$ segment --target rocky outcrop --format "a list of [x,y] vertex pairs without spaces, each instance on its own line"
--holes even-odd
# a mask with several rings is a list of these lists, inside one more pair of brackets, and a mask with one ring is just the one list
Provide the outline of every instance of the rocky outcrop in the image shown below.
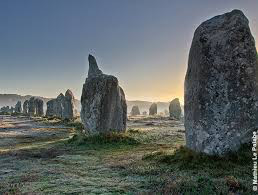
[[44,104],[43,100],[42,100],[39,98],[35,97],[31,97],[28,102],[28,114],[32,116],[42,116],[44,115],[43,104]]
[[170,117],[174,118],[178,120],[180,120],[182,112],[179,100],[180,99],[176,98],[174,99],[170,102],[169,109],[169,113]]
[[89,67],[88,76],[83,87],[81,99],[81,119],[86,131],[90,134],[108,133],[112,131],[121,132],[126,131],[127,107],[124,93],[121,87],[119,86],[117,78],[111,75],[103,74],[101,70],[99,70],[97,63],[95,59],[91,54],[88,58],[89,62]]
[[14,108],[16,113],[21,113],[22,111],[21,101],[18,101],[15,106],[15,108]]
[[149,109],[149,115],[156,115],[157,113],[157,104],[156,103],[152,103],[152,104]]
[[196,151],[205,153],[222,155],[229,151],[234,151],[238,149],[242,143],[250,142],[252,136],[252,132],[257,128],[258,119],[257,82],[257,73],[258,69],[256,48],[254,39],[250,31],[248,20],[242,12],[238,10],[233,10],[232,12],[217,16],[204,22],[196,29],[190,50],[187,73],[185,79],[185,97],[184,97],[186,140],[187,147]]
[[75,100],[72,92],[68,89],[64,96],[61,92],[56,99],[53,99],[47,102],[47,107],[46,116],[54,116],[59,117],[63,119],[71,119],[75,117],[75,111],[74,104]]
[[28,114],[28,100],[25,100],[23,104],[23,112],[24,114]]
[[138,106],[133,106],[130,114],[132,115],[130,116],[133,116],[140,115],[140,111]]

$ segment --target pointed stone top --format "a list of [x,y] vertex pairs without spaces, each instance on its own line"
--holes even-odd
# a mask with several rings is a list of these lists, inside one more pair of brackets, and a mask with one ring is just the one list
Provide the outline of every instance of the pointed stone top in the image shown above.
[[89,65],[88,78],[96,77],[104,73],[102,73],[102,72],[98,67],[95,57],[90,54],[89,55],[88,57]]
[[68,89],[65,94],[65,98],[66,97],[73,99],[74,99],[74,96],[71,90],[69,89]]
[[59,98],[63,98],[64,97],[63,93],[61,93],[56,97]]

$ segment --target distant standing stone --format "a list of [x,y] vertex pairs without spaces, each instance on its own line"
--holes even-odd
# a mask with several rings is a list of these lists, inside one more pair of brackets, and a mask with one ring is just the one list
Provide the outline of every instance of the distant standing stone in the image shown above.
[[169,111],[170,117],[172,117],[178,120],[180,120],[182,112],[179,100],[180,99],[177,98],[173,99],[170,103],[169,107]]
[[258,109],[257,92],[258,88],[257,77],[258,66],[257,61],[257,54],[254,39],[250,31],[248,20],[242,12],[238,10],[234,10],[231,12],[217,16],[204,22],[196,29],[190,50],[187,73],[185,79],[185,117],[186,143],[187,147],[199,152],[222,155],[230,151],[234,151],[239,149],[240,145],[251,141],[252,133],[258,126]]
[[138,106],[133,106],[130,114],[132,115],[130,116],[133,116],[140,115],[140,111]]
[[22,111],[21,101],[18,101],[15,106],[15,112],[17,113],[21,113]]
[[32,116],[42,116],[44,115],[43,104],[44,104],[43,100],[42,100],[39,98],[35,97],[31,97],[28,102],[28,114]]
[[28,114],[32,116],[34,116],[36,112],[35,97],[31,97],[28,102]]
[[24,114],[28,114],[28,100],[25,100],[23,104],[23,112]]
[[112,131],[121,132],[126,131],[127,107],[124,93],[121,87],[119,86],[117,78],[111,75],[103,74],[101,70],[99,70],[96,60],[91,54],[88,58],[89,62],[89,66],[88,79],[87,77],[85,83],[83,86],[81,101],[82,108],[81,109],[81,119],[87,132],[90,134],[108,133]]
[[35,109],[36,107],[35,112],[37,113],[34,113],[38,116],[43,116],[44,114],[44,112],[43,107],[44,103],[42,99],[36,98],[35,101]]
[[149,115],[156,115],[157,113],[157,104],[156,103],[152,103],[152,104],[149,109]]
[[74,104],[75,100],[74,96],[71,90],[68,89],[65,94],[64,105],[63,118],[71,119],[75,117],[75,108]]
[[53,99],[47,102],[47,107],[46,116],[54,116],[59,117],[63,119],[71,119],[75,117],[75,107],[74,105],[75,99],[71,90],[68,89],[64,96],[61,92],[56,99]]

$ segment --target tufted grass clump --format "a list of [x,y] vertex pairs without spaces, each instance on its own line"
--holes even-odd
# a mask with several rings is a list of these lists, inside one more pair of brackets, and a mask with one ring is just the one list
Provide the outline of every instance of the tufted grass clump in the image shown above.
[[112,133],[93,135],[85,135],[81,133],[78,133],[76,134],[70,139],[68,141],[69,144],[74,144],[80,146],[84,146],[88,147],[93,146],[102,146],[104,145],[109,146],[107,145],[113,146],[132,145],[136,145],[140,143],[133,138],[128,135],[130,134],[124,133],[110,132]]
[[172,163],[177,163],[178,166],[183,169],[203,169],[203,167],[216,168],[222,167],[227,168],[232,168],[232,165],[238,165],[243,166],[249,164],[250,164],[252,156],[251,150],[251,146],[249,144],[245,144],[241,146],[241,148],[236,152],[230,152],[223,156],[209,155],[207,155],[203,153],[198,153],[183,146],[177,149],[171,154],[169,154],[163,151],[156,152],[152,154],[149,154],[145,155],[143,159],[152,160],[156,160],[161,163],[171,164]]

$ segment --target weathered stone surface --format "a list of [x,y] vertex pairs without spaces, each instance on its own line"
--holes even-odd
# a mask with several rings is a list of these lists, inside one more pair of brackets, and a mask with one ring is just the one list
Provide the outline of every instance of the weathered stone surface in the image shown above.
[[39,98],[35,97],[31,97],[28,102],[28,114],[32,116],[42,116],[44,115],[43,104],[44,104],[43,100],[42,100]]
[[63,113],[63,118],[71,119],[75,117],[75,108],[74,104],[75,100],[73,93],[72,94],[71,90],[68,89],[65,94],[64,108]]
[[126,130],[127,111],[127,107],[124,93],[121,87],[119,86],[117,78],[111,75],[106,75],[101,72],[98,67],[95,58],[89,54],[89,66],[88,79],[87,77],[85,83],[83,86],[81,101],[82,108],[81,109],[81,119],[84,125],[86,131],[91,134],[108,133],[112,131],[122,132]]
[[91,55],[88,56],[89,65],[88,78],[91,78],[99,76],[103,74],[102,72],[98,67],[95,57]]
[[138,106],[133,106],[130,114],[133,116],[140,115],[140,111]]
[[25,100],[23,104],[23,112],[24,114],[28,114],[28,100]]
[[65,97],[61,92],[56,99],[53,99],[47,102],[47,109],[46,116],[55,116],[59,117],[63,119],[71,119],[75,117],[75,113],[74,102],[75,100],[72,92],[68,89],[65,94]]
[[33,116],[34,115],[36,114],[36,108],[35,101],[35,97],[31,97],[28,102],[28,114]]
[[180,120],[182,112],[179,100],[180,99],[177,98],[173,99],[170,103],[169,107],[169,111],[170,117],[172,117],[178,120]]
[[153,115],[157,114],[157,105],[158,104],[154,103],[150,106],[149,111],[149,115]]
[[42,100],[38,98],[36,98],[35,101],[35,112],[37,113],[34,113],[38,116],[43,116],[44,114],[43,106],[44,104],[43,100]]
[[229,151],[234,151],[238,149],[242,143],[251,141],[252,132],[257,126],[258,119],[257,82],[257,71],[258,67],[257,60],[257,56],[254,39],[250,31],[248,20],[240,10],[233,10],[232,12],[217,16],[203,23],[196,29],[193,40],[189,56],[188,68],[185,80],[185,115],[186,145],[193,150],[210,154],[215,154],[222,155]]
[[15,112],[17,113],[21,113],[22,111],[21,101],[18,101],[15,106]]

